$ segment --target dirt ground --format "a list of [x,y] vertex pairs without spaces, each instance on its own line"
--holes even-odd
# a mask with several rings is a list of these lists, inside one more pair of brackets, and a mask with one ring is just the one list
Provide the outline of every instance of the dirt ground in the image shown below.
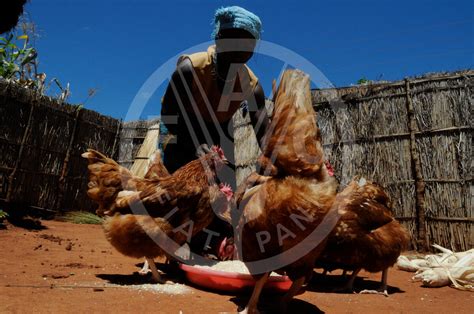
[[[8,225],[6,230],[0,230],[0,313],[13,313],[32,312],[36,313],[53,312],[126,312],[189,313],[235,313],[239,307],[246,303],[248,295],[221,294],[179,284],[170,286],[177,291],[187,290],[186,294],[174,294],[175,290],[157,291],[150,292],[140,288],[148,279],[137,274],[139,261],[122,256],[111,247],[105,239],[101,227],[97,225],[81,225],[52,221],[43,221],[44,230],[32,231]],[[392,269],[389,274],[389,298],[379,295],[364,295],[332,292],[332,288],[340,282],[340,276],[335,275],[326,280],[316,276],[306,292],[296,297],[289,307],[290,313],[415,313],[449,313],[473,313],[474,293],[459,291],[449,287],[437,288],[424,288],[410,280],[412,274]],[[380,274],[361,273],[356,283],[356,289],[373,288],[380,278]],[[261,306],[264,311],[277,301],[278,296],[266,294],[262,298]]]

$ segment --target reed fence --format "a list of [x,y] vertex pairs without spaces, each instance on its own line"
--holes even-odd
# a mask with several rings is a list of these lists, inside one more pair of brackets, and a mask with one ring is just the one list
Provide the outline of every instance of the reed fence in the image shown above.
[[[411,232],[413,249],[424,250],[434,243],[457,250],[466,250],[474,247],[473,216],[473,100],[474,70],[453,73],[433,74],[401,81],[313,91],[313,102],[326,156],[333,166],[343,188],[354,175],[360,175],[383,185],[391,195],[395,216]],[[97,206],[86,196],[87,184],[86,161],[79,156],[88,148],[94,148],[116,159],[129,169],[134,161],[141,158],[137,154],[150,127],[158,123],[158,119],[123,123],[119,120],[80,107],[62,103],[0,79],[0,196],[0,202],[22,204],[42,212],[77,210],[93,211]],[[239,111],[233,117],[237,184],[254,170],[259,150],[248,116]],[[271,114],[272,104],[269,100],[266,105]]]
[[0,159],[0,201],[6,204],[14,204],[31,208],[44,213],[53,213],[59,210],[90,210],[96,207],[87,196],[87,163],[80,155],[88,148],[93,148],[115,157],[118,149],[121,122],[120,121],[80,107],[62,103],[49,97],[43,96],[8,81],[0,80],[0,149],[2,153]]
[[[433,74],[401,81],[313,91],[313,104],[317,114],[318,125],[321,130],[325,155],[335,169],[336,176],[343,187],[357,174],[382,184],[392,196],[395,217],[411,232],[413,249],[426,250],[434,243],[457,250],[466,250],[474,247],[473,216],[473,164],[472,155],[474,70],[455,73]],[[255,162],[259,152],[248,120],[239,113],[234,117],[235,129],[237,176],[240,181],[255,169]]]

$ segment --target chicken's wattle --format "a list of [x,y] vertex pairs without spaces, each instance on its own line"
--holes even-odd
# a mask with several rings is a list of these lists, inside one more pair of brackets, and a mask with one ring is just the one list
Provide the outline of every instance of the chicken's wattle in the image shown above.
[[235,250],[235,246],[232,238],[228,239],[230,238],[225,237],[222,241],[219,247],[218,255],[219,259],[224,261],[233,259],[234,254]]
[[233,192],[232,188],[229,184],[225,183],[220,183],[219,188],[221,192],[225,194],[228,201],[230,201],[232,198],[234,193]]
[[334,170],[332,166],[328,160],[326,160],[325,163],[326,168],[329,176],[334,176]]

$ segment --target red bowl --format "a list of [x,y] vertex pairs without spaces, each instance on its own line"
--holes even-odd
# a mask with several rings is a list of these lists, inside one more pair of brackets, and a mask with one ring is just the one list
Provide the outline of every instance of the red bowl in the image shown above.
[[[185,273],[187,280],[196,285],[210,289],[232,292],[242,291],[241,290],[253,288],[255,284],[255,280],[248,274],[234,273],[216,270],[188,265],[184,264],[180,264],[180,267]],[[281,293],[288,291],[292,284],[292,281],[286,276],[270,276],[264,287],[265,290]]]

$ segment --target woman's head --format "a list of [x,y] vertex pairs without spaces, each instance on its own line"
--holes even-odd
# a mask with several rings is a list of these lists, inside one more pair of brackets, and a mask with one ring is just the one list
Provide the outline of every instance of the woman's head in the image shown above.
[[257,39],[260,39],[261,27],[261,21],[256,15],[238,6],[233,6],[219,9],[215,12],[215,27],[213,32],[213,36],[216,42],[216,52],[220,55],[220,59],[225,62],[232,63],[246,63],[251,57],[255,48]]

